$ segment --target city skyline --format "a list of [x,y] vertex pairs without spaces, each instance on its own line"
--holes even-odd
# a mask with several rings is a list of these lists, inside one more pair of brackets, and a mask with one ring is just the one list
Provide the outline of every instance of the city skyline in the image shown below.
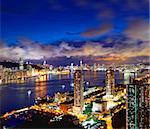
[[0,118],[0,127],[4,129],[9,128],[19,129],[28,128],[41,128],[46,129],[57,128],[96,129],[140,129],[149,128],[149,118],[150,74],[150,7],[150,0],[1,0],[0,5],[0,35]]
[[0,52],[0,60],[9,60],[7,59],[17,60],[21,57],[27,60],[38,62],[43,61],[45,58],[49,63],[53,62],[55,64],[68,64],[71,62],[76,63],[82,60],[86,63],[104,63],[108,64],[112,63],[121,64],[126,63],[149,62],[150,51],[149,42],[149,13],[148,0],[135,0],[131,1],[129,0],[121,1],[117,0],[103,1],[100,2],[96,0],[93,1],[89,0],[74,0],[68,1],[66,0],[62,1],[58,0],[52,1],[51,0],[37,1],[33,0],[27,1],[24,0],[20,2],[19,0],[12,1],[8,0],[6,1],[2,0],[1,5],[1,23],[2,27],[1,29]]

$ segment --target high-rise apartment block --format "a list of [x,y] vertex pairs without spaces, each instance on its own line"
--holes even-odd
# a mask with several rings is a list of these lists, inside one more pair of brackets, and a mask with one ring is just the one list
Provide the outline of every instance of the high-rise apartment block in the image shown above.
[[84,101],[83,92],[84,88],[83,79],[83,74],[81,70],[77,70],[74,74],[74,107],[73,108],[74,112],[78,113],[82,113],[83,109]]

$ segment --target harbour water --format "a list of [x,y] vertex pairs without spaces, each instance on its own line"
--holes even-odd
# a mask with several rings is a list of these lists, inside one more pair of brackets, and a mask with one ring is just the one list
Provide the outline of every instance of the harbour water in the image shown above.
[[[17,84],[1,85],[0,88],[0,115],[1,115],[7,112],[25,107],[34,104],[35,100],[35,98],[40,97],[44,97],[47,95],[52,96],[57,92],[73,92],[73,75],[69,74],[63,75],[64,74],[58,75],[51,74],[43,76],[35,80],[30,80],[29,82],[21,84]],[[92,86],[105,86],[105,72],[97,72],[85,71],[84,74],[84,81],[89,83],[85,83],[85,89]],[[115,75],[116,83],[122,83],[122,77],[120,73],[116,72]],[[30,91],[30,95],[29,93]]]

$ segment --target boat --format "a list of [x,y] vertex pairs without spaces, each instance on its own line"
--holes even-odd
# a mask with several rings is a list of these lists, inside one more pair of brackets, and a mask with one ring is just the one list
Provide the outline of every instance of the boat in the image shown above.
[[69,84],[73,87],[74,87],[74,83]]
[[33,91],[29,90],[27,92],[28,96],[30,96],[32,92]]
[[89,85],[89,82],[86,82],[86,85]]
[[65,85],[62,85],[62,88],[65,88]]

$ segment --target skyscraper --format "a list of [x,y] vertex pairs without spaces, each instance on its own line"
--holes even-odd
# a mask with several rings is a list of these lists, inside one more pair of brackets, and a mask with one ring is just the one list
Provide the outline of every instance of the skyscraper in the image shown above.
[[76,72],[75,70],[74,77],[74,103],[73,112],[78,113],[82,113],[83,109],[84,101],[83,92],[84,88],[83,81],[83,74],[81,70],[77,70]]
[[45,66],[47,62],[46,61],[45,59],[43,62],[43,66]]
[[133,77],[134,79],[137,75],[137,72],[131,69],[127,69],[123,71],[124,81],[125,86],[126,85],[131,83]]
[[80,64],[80,70],[83,70],[83,61],[81,59]]
[[23,70],[24,68],[24,62],[22,58],[20,58],[19,63],[19,70]]
[[73,65],[75,64],[71,63],[70,67],[70,71],[72,75],[74,71],[74,66]]
[[115,88],[115,82],[114,71],[113,70],[109,68],[106,72],[106,95],[109,96],[110,96],[115,94],[115,90],[114,92]]
[[127,110],[126,114],[127,122],[127,129],[146,129],[150,128],[149,115],[149,108],[150,104],[149,100],[150,92],[150,75],[138,78],[135,78],[132,84],[129,84],[127,87]]

